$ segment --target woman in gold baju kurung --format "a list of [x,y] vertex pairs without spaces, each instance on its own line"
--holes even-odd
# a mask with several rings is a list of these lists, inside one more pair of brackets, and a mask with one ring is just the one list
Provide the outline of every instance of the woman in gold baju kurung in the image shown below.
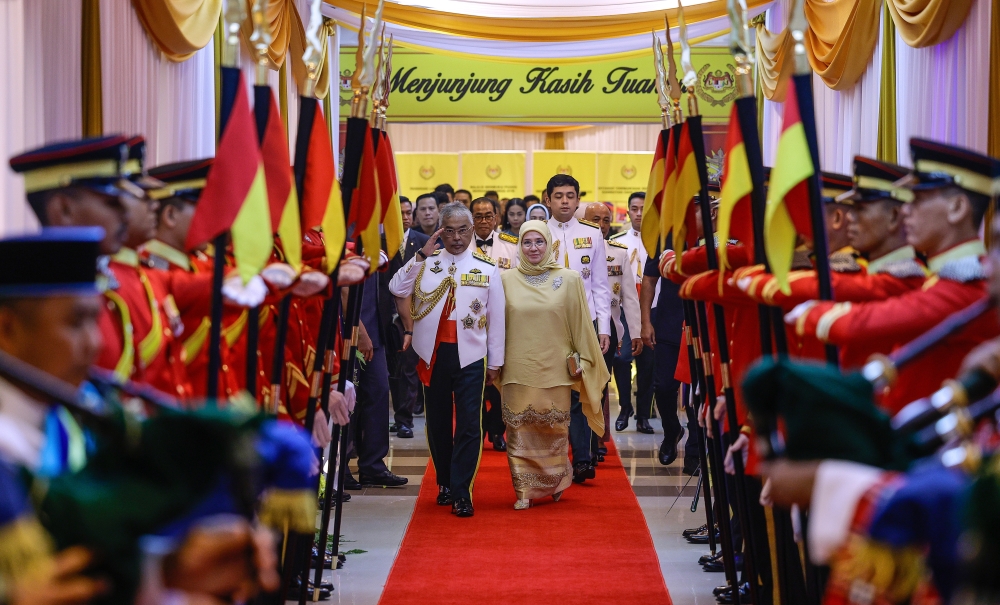
[[[605,366],[580,275],[558,265],[551,235],[546,222],[534,220],[523,223],[520,230],[518,268],[502,275],[506,299],[506,354],[499,380],[503,395],[502,414],[507,428],[508,458],[517,499],[516,509],[529,508],[531,500],[551,496],[557,501],[574,477],[568,454],[571,390],[577,390],[590,426],[597,434],[603,433],[602,391],[610,377]],[[571,376],[566,360],[575,352],[580,354],[581,376]]]

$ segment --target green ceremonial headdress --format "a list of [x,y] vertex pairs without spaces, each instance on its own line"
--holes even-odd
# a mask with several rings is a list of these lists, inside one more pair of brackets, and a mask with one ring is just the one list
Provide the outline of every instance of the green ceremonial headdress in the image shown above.
[[892,430],[889,417],[875,406],[871,384],[858,373],[843,375],[836,367],[816,363],[781,360],[762,360],[748,371],[742,385],[746,402],[757,426],[777,426],[779,417],[784,425],[785,455],[791,460],[840,459],[898,471],[907,468],[915,456],[908,442]]

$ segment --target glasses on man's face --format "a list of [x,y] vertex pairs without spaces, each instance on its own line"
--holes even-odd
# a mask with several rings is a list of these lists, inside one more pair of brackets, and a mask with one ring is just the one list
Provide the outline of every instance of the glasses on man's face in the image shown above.
[[471,227],[466,226],[457,229],[451,228],[444,228],[441,233],[446,237],[452,238],[457,236],[462,237],[466,236],[471,230]]
[[493,221],[496,215],[492,213],[488,214],[477,214],[473,216],[474,222],[486,222]]

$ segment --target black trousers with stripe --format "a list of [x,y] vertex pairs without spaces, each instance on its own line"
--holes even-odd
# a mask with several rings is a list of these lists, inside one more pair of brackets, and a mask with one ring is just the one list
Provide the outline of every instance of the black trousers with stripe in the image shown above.
[[438,486],[450,487],[454,498],[471,498],[472,487],[478,468],[483,445],[482,414],[482,402],[485,383],[485,360],[476,361],[463,368],[460,366],[457,343],[439,343],[429,387],[424,388],[426,429],[431,457],[434,464]]

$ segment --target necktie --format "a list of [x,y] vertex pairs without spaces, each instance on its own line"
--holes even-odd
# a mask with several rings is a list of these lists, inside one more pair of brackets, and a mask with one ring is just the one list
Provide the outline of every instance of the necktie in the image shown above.
[[476,239],[477,243],[477,247],[482,248],[493,245],[493,238],[492,236],[486,240],[482,240],[478,238]]

